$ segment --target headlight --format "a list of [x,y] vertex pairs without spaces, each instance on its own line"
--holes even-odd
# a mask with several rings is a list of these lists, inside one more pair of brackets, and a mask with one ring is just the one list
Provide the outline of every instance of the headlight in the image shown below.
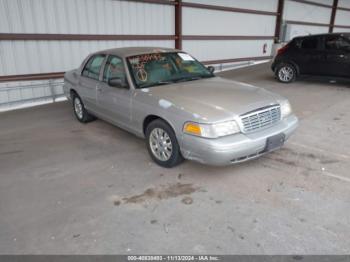
[[183,130],[185,133],[198,136],[209,138],[216,138],[234,134],[240,132],[240,131],[239,127],[235,121],[227,121],[225,122],[218,123],[212,124],[201,124],[193,122],[189,122],[185,123]]
[[290,104],[288,100],[282,100],[284,101],[280,101],[280,104],[279,102],[281,109],[281,117],[284,118],[292,113],[292,109]]

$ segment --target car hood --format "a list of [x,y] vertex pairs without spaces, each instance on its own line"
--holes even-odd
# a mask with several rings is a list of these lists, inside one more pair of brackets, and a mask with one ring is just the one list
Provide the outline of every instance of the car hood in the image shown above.
[[264,89],[247,84],[218,77],[185,82],[160,86],[151,87],[147,91],[158,98],[160,106],[168,107],[170,105],[177,107],[192,114],[197,118],[202,118],[203,121],[217,121],[234,117],[259,108],[278,103],[278,100],[283,98]]

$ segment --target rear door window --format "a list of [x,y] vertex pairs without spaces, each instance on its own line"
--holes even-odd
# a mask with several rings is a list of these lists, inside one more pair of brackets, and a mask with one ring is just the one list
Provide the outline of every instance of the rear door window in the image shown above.
[[99,80],[99,76],[102,64],[104,60],[105,56],[106,55],[96,55],[89,59],[89,60],[85,66],[82,73],[83,76],[91,78],[97,80]]
[[306,38],[301,41],[301,48],[304,49],[312,50],[313,49],[317,49],[318,45],[318,39],[316,38]]

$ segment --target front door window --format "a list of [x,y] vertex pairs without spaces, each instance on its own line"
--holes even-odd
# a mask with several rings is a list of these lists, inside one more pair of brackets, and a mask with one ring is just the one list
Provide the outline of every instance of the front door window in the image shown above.
[[115,56],[109,56],[106,63],[103,76],[103,81],[107,83],[108,83],[109,80],[113,78],[119,78],[124,82],[126,82],[126,75],[124,66],[123,61],[119,58]]

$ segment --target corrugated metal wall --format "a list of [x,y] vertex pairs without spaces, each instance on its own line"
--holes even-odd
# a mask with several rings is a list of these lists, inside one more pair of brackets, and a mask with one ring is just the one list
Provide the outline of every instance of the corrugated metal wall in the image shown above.
[[[231,12],[215,10],[207,10],[188,7],[183,7],[183,35],[202,35],[243,36],[274,36],[276,16],[272,15],[251,14],[247,13]],[[209,60],[264,56],[271,54],[271,47],[273,43],[273,39],[268,40],[203,40],[199,41],[195,40],[184,40],[183,45],[183,49],[194,55],[200,60]],[[248,1],[244,0],[220,0],[210,1],[190,0],[186,2],[199,3],[208,2],[212,5],[249,9],[264,11],[276,12],[277,8],[277,0],[252,0]],[[264,52],[263,47],[266,42],[267,47]]]
[[106,0],[1,0],[0,27],[1,32],[24,33],[44,33],[89,34],[173,34],[173,10],[171,6],[163,5],[148,4],[133,2]]
[[[174,5],[168,5],[116,0],[0,0],[0,33],[58,34],[119,35],[175,35],[175,16]],[[183,49],[203,61],[270,55],[272,46],[275,27],[277,6],[278,0],[185,0],[186,3],[204,4],[269,12],[273,15],[197,8],[184,5],[182,12],[182,34],[193,36],[265,36],[271,38],[262,40],[252,39],[220,40],[214,39],[197,40],[183,39]],[[77,67],[88,53],[98,50],[115,47],[130,46],[153,46],[174,47],[174,40],[111,40],[107,41],[97,40],[81,41],[73,40],[28,40],[22,41],[2,40],[0,44],[0,75],[15,75],[60,72]],[[319,0],[307,1],[285,0],[283,20],[289,27],[287,39],[297,35],[328,32],[328,25],[332,9],[328,7],[306,4],[314,2],[329,6],[333,4],[333,0]],[[349,11],[337,10],[335,24],[350,26]],[[339,6],[350,8],[350,0],[339,0]],[[307,25],[288,23],[291,21],[317,23],[324,25]],[[335,27],[333,31],[350,31],[350,29]]]
[[[170,5],[161,5],[146,3],[110,0],[0,0],[0,33],[93,34],[122,35],[174,35],[174,7]],[[0,75],[10,75],[55,72],[61,72],[77,67],[88,53],[98,50],[115,47],[132,46],[151,46],[174,47],[174,40],[127,41],[22,41],[0,41]],[[246,35],[273,36],[276,16],[272,15],[265,15],[209,10],[183,7],[183,35]],[[208,40],[199,41],[195,40],[184,41],[183,48],[201,60],[213,60],[230,58],[253,57],[263,55],[270,55],[273,39],[256,41],[252,40],[228,40],[224,41]],[[209,1],[189,0],[198,3],[276,12],[277,0],[221,0]],[[266,42],[267,47],[263,53],[263,46]]]
[[[305,4],[300,2],[296,2],[288,0],[286,0],[285,5],[283,18],[286,22],[286,34],[287,32],[286,39],[287,41],[296,36],[300,35],[304,35],[324,33],[328,33],[329,28],[327,24],[329,24],[332,10],[331,8]],[[314,23],[319,23],[327,25],[326,26],[306,25],[293,24],[292,22],[289,23],[288,21],[292,21]],[[333,0],[313,0],[313,2],[329,5],[333,5]]]
[[90,53],[99,50],[118,47],[133,46],[151,46],[174,47],[174,42],[170,40],[169,41],[151,40],[146,41],[134,40],[132,41],[0,41],[0,61],[1,65],[0,70],[0,75],[31,74],[53,72],[60,72],[70,70],[79,66],[85,57]]
[[[110,34],[118,35],[122,34],[163,35],[174,35],[174,13],[173,6],[108,0],[0,0],[0,33],[40,33],[63,34]],[[153,46],[174,47],[174,42],[170,40],[144,41],[136,41],[131,41],[0,41],[0,75],[9,75],[54,72],[61,72],[77,67],[88,54],[95,51],[114,47],[133,46]]]
[[[335,21],[336,26],[337,25],[350,26],[350,18],[349,16],[350,12],[348,11],[341,10],[337,10]],[[342,7],[350,9],[350,1],[348,0],[339,0],[338,5],[340,7]],[[345,28],[335,27],[334,30],[334,32],[350,32],[350,28]]]
[[[174,7],[169,5],[162,5],[143,3],[108,0],[0,0],[0,33],[61,34],[71,34],[122,35],[126,34],[135,35],[174,35]],[[95,51],[109,48],[129,46],[153,46],[174,47],[174,40],[96,41],[52,41],[33,41],[29,40],[17,41],[0,41],[0,75],[13,75],[32,74],[67,71],[77,67],[88,54]],[[40,103],[52,101],[63,93],[61,80],[53,81],[35,81],[0,83],[0,111],[20,106],[25,103]]]

